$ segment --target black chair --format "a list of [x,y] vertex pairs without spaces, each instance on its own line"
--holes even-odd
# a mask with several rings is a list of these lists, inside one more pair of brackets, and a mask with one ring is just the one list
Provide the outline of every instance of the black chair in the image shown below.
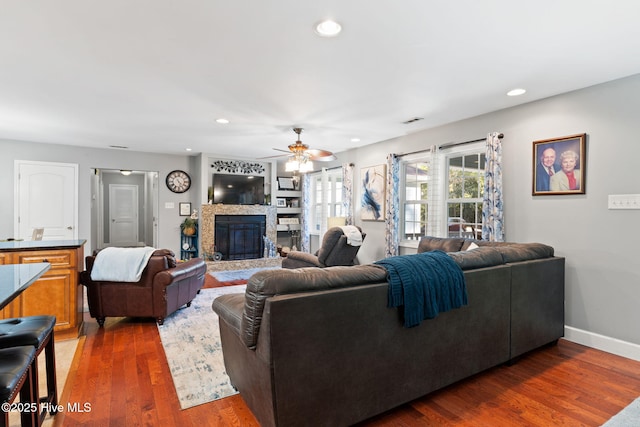
[[9,415],[11,411],[6,410],[4,403],[12,404],[19,392],[20,398],[20,414],[22,426],[40,426],[40,421],[38,411],[39,406],[37,372],[37,358],[35,346],[20,346],[0,349],[0,400],[3,405],[3,417],[0,417],[0,427],[5,427],[9,425]]
[[[45,349],[45,357],[47,385],[47,393],[46,397],[41,398],[37,396],[39,403],[46,403],[45,405],[41,405],[42,409],[39,414],[40,423],[45,418],[48,408],[51,415],[55,415],[58,403],[56,371],[54,339],[54,327],[56,323],[56,316],[50,316],[42,315],[40,316],[29,316],[25,317],[0,320],[0,349],[8,349],[13,347],[26,346],[32,346],[36,352],[36,361],[39,354]],[[37,361],[35,364],[37,372]]]

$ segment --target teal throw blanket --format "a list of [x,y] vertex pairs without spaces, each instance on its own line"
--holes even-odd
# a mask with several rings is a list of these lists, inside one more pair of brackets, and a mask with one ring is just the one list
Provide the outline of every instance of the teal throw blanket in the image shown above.
[[411,255],[395,256],[374,262],[387,270],[387,279],[389,283],[388,307],[404,307],[404,327],[412,327],[419,325],[422,320],[436,317],[440,312],[444,312],[467,304],[467,295],[466,284],[462,270],[444,251],[433,251]]

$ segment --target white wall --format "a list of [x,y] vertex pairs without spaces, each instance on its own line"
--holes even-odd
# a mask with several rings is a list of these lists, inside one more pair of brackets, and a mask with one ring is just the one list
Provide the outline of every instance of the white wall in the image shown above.
[[[340,162],[354,161],[357,175],[361,167],[383,163],[388,152],[400,153],[423,149],[431,145],[482,138],[492,131],[503,132],[503,174],[507,241],[542,242],[554,247],[557,255],[566,257],[566,325],[585,336],[598,334],[640,345],[640,265],[638,254],[640,243],[640,210],[607,210],[608,194],[640,193],[640,179],[637,174],[640,155],[640,74],[631,77],[458,122],[340,154]],[[586,194],[569,196],[532,196],[532,141],[587,132]],[[367,263],[383,257],[384,223],[358,221],[368,235],[358,257],[361,263]],[[355,197],[359,206],[359,188]]]
[[[198,163],[194,157],[146,153],[109,149],[96,149],[71,146],[0,140],[0,239],[14,236],[13,226],[14,222],[14,160],[28,160],[54,162],[75,163],[79,165],[79,238],[86,239],[85,254],[89,254],[94,247],[91,234],[91,168],[120,169],[127,169],[159,172],[159,218],[158,247],[171,249],[179,256],[180,240],[180,232],[179,225],[185,217],[179,217],[178,206],[179,202],[191,202],[194,207],[199,207],[201,202],[199,182],[194,182],[190,190],[182,194],[174,194],[165,186],[165,177],[172,170],[179,169],[187,171],[193,178],[199,176]],[[167,202],[174,203],[174,209],[164,208]]]

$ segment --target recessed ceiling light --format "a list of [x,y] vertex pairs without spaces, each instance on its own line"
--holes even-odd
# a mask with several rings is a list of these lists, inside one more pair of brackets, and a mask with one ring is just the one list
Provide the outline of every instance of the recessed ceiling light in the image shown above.
[[189,152],[193,150],[190,148],[186,148],[186,152],[187,151]]
[[216,119],[216,122],[220,124],[228,124],[229,122],[229,120],[224,118],[218,118],[220,119]]
[[351,138],[351,142],[360,142],[360,138]]
[[317,24],[315,30],[317,34],[323,37],[335,37],[340,33],[342,28],[340,24],[332,20],[328,19]]
[[518,96],[523,94],[526,93],[526,90],[521,88],[517,88],[507,92],[508,97],[509,96]]

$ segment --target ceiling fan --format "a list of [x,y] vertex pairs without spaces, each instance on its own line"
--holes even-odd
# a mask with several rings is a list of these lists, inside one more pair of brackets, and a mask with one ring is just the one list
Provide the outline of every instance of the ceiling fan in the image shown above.
[[274,150],[284,152],[289,154],[285,170],[293,172],[310,172],[313,168],[312,161],[330,161],[338,159],[332,152],[326,150],[316,149],[310,149],[307,144],[303,144],[300,138],[303,128],[296,127],[292,129],[297,135],[297,139],[296,142],[288,146],[289,151],[274,148]]

